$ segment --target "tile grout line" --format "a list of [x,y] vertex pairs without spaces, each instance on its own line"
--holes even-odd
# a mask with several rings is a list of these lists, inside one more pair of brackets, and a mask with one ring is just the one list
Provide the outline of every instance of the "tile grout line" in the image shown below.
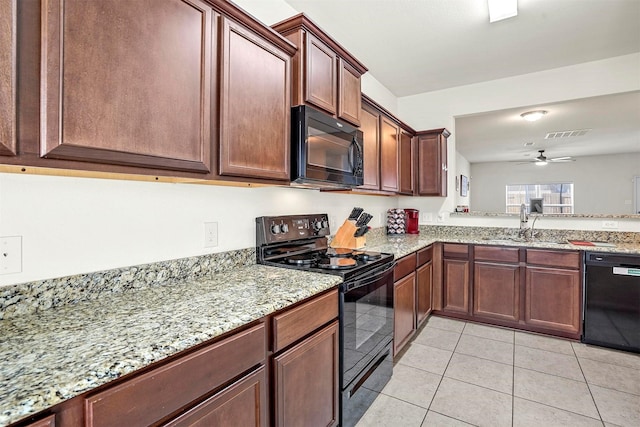
[[577,355],[573,346],[573,344],[570,344],[577,362],[586,384],[588,390],[597,413],[603,426],[605,422],[604,421],[601,414],[592,392],[591,389],[590,385],[583,370],[582,366],[580,362],[580,358]]
[[[467,323],[465,321],[462,329],[459,333],[458,339],[451,353],[451,355],[443,372],[437,386],[428,408],[427,409],[427,415],[437,394],[443,380],[446,372],[452,359],[463,333]],[[448,417],[459,421],[466,422],[453,417]],[[443,415],[445,414],[440,414]],[[426,414],[425,417],[426,419]]]

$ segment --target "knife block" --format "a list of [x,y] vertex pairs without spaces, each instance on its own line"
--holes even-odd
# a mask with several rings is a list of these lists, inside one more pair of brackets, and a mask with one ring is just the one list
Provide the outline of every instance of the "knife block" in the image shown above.
[[366,245],[366,236],[354,237],[354,235],[358,228],[357,228],[353,222],[346,220],[343,225],[339,228],[334,237],[331,241],[330,246],[334,248],[338,248],[359,249]]

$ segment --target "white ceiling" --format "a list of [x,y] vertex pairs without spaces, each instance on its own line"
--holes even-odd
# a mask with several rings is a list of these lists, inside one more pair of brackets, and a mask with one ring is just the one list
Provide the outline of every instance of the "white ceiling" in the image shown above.
[[[517,108],[456,118],[456,149],[471,163],[518,160],[527,161],[538,155],[538,150],[545,150],[546,157],[586,156],[640,152],[640,91],[575,100],[560,103],[537,105],[535,109],[542,109],[549,112],[536,122],[527,122],[521,118],[520,114],[531,109],[525,108]],[[590,129],[585,135],[561,138],[545,139],[546,133]],[[525,147],[523,144],[532,142],[533,146]]]
[[[633,53],[640,52],[640,0],[518,0],[518,16],[489,25],[487,0],[284,0],[295,9],[306,14],[369,68],[369,72],[395,95],[399,97],[545,70]],[[623,95],[614,95],[537,107],[551,111],[539,122],[524,124],[518,115],[527,109],[509,110],[456,119],[456,145],[459,152],[472,163],[491,161],[525,159],[524,154],[536,155],[538,149],[545,149],[547,157],[574,156],[640,151],[640,102],[638,93]],[[552,143],[543,139],[547,132],[578,129],[593,129],[584,136]],[[527,141],[533,141],[536,146],[526,149],[522,145]]]

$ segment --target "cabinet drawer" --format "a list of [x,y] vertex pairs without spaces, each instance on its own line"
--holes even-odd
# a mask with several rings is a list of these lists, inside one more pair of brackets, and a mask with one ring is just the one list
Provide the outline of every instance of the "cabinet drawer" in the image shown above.
[[161,427],[178,427],[217,426],[228,425],[252,427],[263,427],[267,425],[266,370],[264,366],[244,377],[171,421]]
[[433,254],[433,248],[431,245],[427,247],[422,249],[417,252],[417,266],[419,267],[432,260]]
[[273,316],[273,332],[274,346],[273,351],[276,352],[291,344],[332,320],[338,317],[339,302],[337,289],[318,297],[315,297],[310,301],[277,315]]
[[469,246],[465,244],[459,244],[443,243],[443,256],[446,258],[460,258],[467,259],[469,252]]
[[555,267],[562,267],[574,269],[579,269],[580,265],[580,253],[576,251],[559,251],[549,250],[527,249],[526,254],[526,258],[527,264]]
[[260,324],[173,361],[94,395],[87,397],[85,401],[86,420],[88,426],[140,426],[151,425],[258,364],[263,364],[266,356],[266,337],[264,324]]
[[51,415],[43,419],[36,421],[25,426],[26,427],[55,427],[55,415]]
[[398,260],[396,265],[394,269],[394,281],[398,281],[398,280],[415,271],[416,267],[416,253],[414,252]]
[[478,245],[474,248],[474,260],[514,263],[519,263],[519,248],[507,247],[484,246]]

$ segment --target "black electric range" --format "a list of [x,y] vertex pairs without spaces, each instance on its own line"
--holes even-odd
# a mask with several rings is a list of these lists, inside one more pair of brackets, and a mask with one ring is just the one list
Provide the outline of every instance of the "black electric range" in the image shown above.
[[343,280],[339,290],[340,358],[340,426],[345,427],[354,426],[391,377],[393,368],[392,355],[393,324],[394,320],[393,303],[393,283],[394,255],[370,251],[328,247],[328,237],[330,233],[328,216],[324,214],[256,217],[256,241],[257,263],[266,265],[341,276]]

